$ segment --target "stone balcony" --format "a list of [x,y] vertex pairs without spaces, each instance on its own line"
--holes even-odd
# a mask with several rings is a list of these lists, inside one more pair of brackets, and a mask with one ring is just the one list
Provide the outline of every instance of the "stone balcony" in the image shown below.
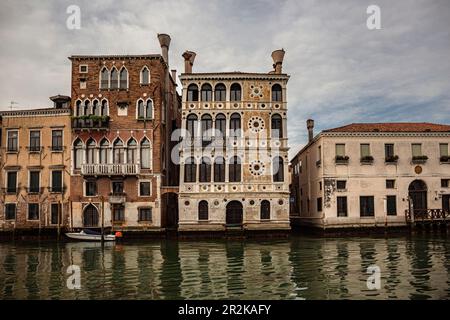
[[81,167],[81,174],[83,175],[106,176],[121,175],[123,176],[136,175],[140,174],[140,168],[139,164],[132,163],[134,164],[83,164]]

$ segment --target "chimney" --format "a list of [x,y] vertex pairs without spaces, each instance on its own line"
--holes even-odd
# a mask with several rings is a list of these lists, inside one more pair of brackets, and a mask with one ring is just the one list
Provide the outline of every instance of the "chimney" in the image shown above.
[[285,53],[284,49],[279,49],[281,50],[276,50],[272,52],[272,56],[271,54],[274,63],[273,65],[275,72],[275,74],[281,74],[282,72],[282,65]]
[[174,82],[176,83],[176,75],[177,71],[174,69],[171,70],[171,75]]
[[185,51],[182,56],[185,60],[185,73],[188,74],[192,73],[192,68],[196,55],[196,53],[191,51]]
[[313,140],[314,136],[314,130],[313,132],[314,126],[314,120],[310,119],[307,120],[308,138],[309,136],[308,142],[311,142]]
[[158,40],[159,40],[162,51],[162,55],[165,62],[169,65],[168,54],[170,44],[171,40],[170,36],[166,34],[158,34]]

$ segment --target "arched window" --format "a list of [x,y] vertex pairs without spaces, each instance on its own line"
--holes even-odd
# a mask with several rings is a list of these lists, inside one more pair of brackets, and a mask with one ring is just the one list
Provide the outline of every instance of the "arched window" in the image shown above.
[[241,161],[239,157],[237,156],[235,156],[230,159],[229,168],[229,181],[232,182],[240,182],[241,180]]
[[118,72],[116,68],[114,68],[111,70],[110,77],[110,88],[113,89],[117,89],[118,87],[118,83],[119,77]]
[[83,115],[82,102],[78,100],[76,103],[76,116],[78,116],[78,117]]
[[109,73],[107,68],[105,67],[104,67],[101,72],[100,79],[100,89],[108,89],[109,85]]
[[89,164],[94,164],[96,163],[95,154],[96,143],[95,142],[93,139],[89,139],[87,142],[86,147],[86,162]]
[[283,136],[282,117],[278,114],[274,114],[271,119],[271,137],[274,138],[282,138]]
[[272,101],[282,101],[282,89],[280,85],[278,84],[274,84],[272,87]]
[[200,169],[199,167],[200,173],[199,181],[202,182],[210,182],[211,180],[211,163],[210,159],[206,157],[202,157],[200,164]]
[[235,83],[231,85],[230,90],[230,101],[241,101],[241,86],[237,83]]
[[99,113],[98,100],[94,100],[92,108],[92,114],[95,115],[99,115]]
[[226,134],[226,118],[224,114],[221,113],[217,115],[215,119],[215,131],[218,135],[217,131],[219,131],[222,138],[225,138]]
[[137,108],[138,112],[137,112],[138,114],[138,119],[140,119],[144,118],[144,103],[141,99],[140,101],[139,99]]
[[192,84],[188,86],[187,99],[187,101],[198,101],[199,99],[198,87],[196,84]]
[[230,122],[230,136],[235,137],[240,136],[241,122],[241,117],[238,113],[234,113],[231,115]]
[[223,157],[220,156],[216,158],[214,164],[214,182],[225,182],[225,162]]
[[215,95],[214,100],[217,101],[225,101],[226,99],[226,88],[224,84],[220,83],[215,86]]
[[198,209],[198,219],[201,220],[208,220],[208,202],[204,200],[200,201]]
[[145,85],[150,83],[150,74],[149,70],[146,66],[142,69],[141,74],[141,84]]
[[270,202],[266,200],[263,200],[261,203],[260,214],[260,218],[261,220],[265,220],[270,219]]
[[116,164],[121,164],[125,163],[124,154],[124,146],[122,140],[121,141],[118,137],[113,144],[113,163]]
[[101,110],[101,115],[103,116],[107,116],[108,114],[108,108],[107,101],[105,100],[102,101]]
[[195,159],[192,157],[186,159],[184,170],[184,181],[187,182],[196,182],[196,166]]
[[137,163],[137,143],[135,139],[130,139],[127,144],[127,163],[129,164],[133,164]]
[[150,100],[147,100],[146,104],[145,113],[145,118],[150,119],[152,118],[153,104],[152,100],[148,99]]
[[212,88],[210,84],[203,84],[201,90],[201,101],[212,101]]
[[122,68],[120,72],[120,88],[123,89],[127,89],[128,87],[128,70],[127,72],[126,68]]
[[273,160],[272,164],[273,182],[283,182],[284,180],[284,162],[282,158],[280,157],[275,157]]
[[76,169],[80,169],[83,162],[83,144],[81,140],[79,139],[77,139],[74,143],[74,168]]
[[90,113],[90,102],[89,100],[85,100],[83,108],[83,115],[89,115]]
[[107,139],[103,139],[100,143],[99,162],[102,164],[108,164],[109,162],[109,143]]
[[188,139],[189,138],[192,139],[196,137],[197,135],[197,121],[198,119],[196,115],[194,114],[190,114],[187,118],[186,129],[189,135]]
[[141,141],[140,150],[140,158],[141,168],[146,169],[150,169],[151,158],[150,141],[146,138],[145,138]]
[[204,114],[201,119],[201,133],[202,141],[206,143],[210,141],[211,140],[212,130],[212,119],[211,115],[207,114]]

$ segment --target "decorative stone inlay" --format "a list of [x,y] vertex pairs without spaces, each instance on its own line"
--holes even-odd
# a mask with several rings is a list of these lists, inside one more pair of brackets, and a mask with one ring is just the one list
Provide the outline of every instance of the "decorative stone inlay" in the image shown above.
[[251,118],[250,119],[248,122],[248,126],[252,132],[257,133],[265,129],[265,125],[264,121],[261,117],[255,116]]
[[261,176],[265,171],[265,166],[263,162],[259,160],[253,160],[249,165],[249,171],[250,171],[252,175],[259,176]]

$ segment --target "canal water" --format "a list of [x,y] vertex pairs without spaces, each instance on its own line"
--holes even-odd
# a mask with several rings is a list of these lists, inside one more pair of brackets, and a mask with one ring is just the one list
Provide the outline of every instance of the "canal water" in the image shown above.
[[[325,238],[308,236],[294,236],[284,240],[204,241],[151,240],[136,243],[110,244],[103,248],[97,243],[56,243],[52,242],[0,243],[0,299],[9,299],[309,299],[450,299],[450,238],[443,236],[409,236],[394,236]],[[68,289],[67,282],[74,287],[77,267],[67,268],[72,265],[79,266],[80,289]]]

